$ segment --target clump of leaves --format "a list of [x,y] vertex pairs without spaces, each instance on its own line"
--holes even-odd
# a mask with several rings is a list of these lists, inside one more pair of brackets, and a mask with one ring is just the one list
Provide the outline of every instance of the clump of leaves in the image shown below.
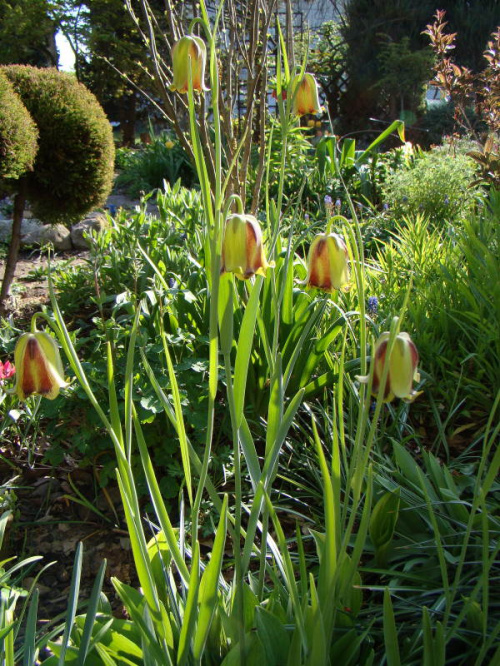
[[165,134],[161,134],[157,136],[152,136],[151,143],[136,151],[131,151],[120,155],[120,166],[122,170],[115,184],[124,188],[131,197],[138,197],[142,193],[147,193],[155,189],[162,188],[164,181],[172,185],[179,179],[183,186],[189,187],[195,183],[196,179],[193,168],[186,153],[178,141],[174,142],[170,136]]
[[396,215],[406,216],[425,215],[433,225],[441,225],[446,221],[457,221],[464,218],[472,210],[479,192],[478,188],[473,186],[477,171],[473,160],[465,154],[462,146],[442,146],[425,153],[417,153],[414,158],[406,167],[393,172],[382,187],[385,201],[395,210]]

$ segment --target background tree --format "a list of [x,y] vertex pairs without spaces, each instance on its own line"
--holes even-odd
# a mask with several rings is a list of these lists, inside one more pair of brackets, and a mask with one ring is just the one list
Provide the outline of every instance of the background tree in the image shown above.
[[[150,59],[147,49],[133,20],[125,8],[122,0],[54,0],[53,13],[61,30],[68,40],[75,55],[75,70],[78,80],[86,85],[96,96],[110,118],[120,122],[123,145],[133,145],[135,141],[135,133],[138,109],[146,107],[150,116],[153,112],[151,105],[146,98],[139,93],[139,89],[144,89],[150,95],[155,95],[154,84],[150,69]],[[166,9],[163,0],[153,0],[151,6],[157,20],[161,20],[161,13]]]
[[[402,99],[405,106],[405,110],[418,115],[423,93],[423,86],[432,79],[432,64],[427,61],[428,42],[422,33],[435,12],[436,4],[434,0],[402,0],[396,3],[391,0],[347,0],[343,14],[340,33],[347,48],[345,64],[346,84],[339,101],[341,120],[339,129],[343,133],[365,130],[369,125],[369,118],[392,121],[395,112],[399,115]],[[500,5],[498,0],[484,0],[480,2],[468,2],[464,0],[442,0],[438,5],[447,11],[450,29],[468,36],[461,41],[461,50],[456,56],[468,66],[473,67],[482,61],[482,54],[489,36],[496,26]],[[410,89],[422,91],[422,96],[408,94]]]
[[[219,93],[219,105],[224,136],[223,155],[224,168],[228,168],[228,193],[235,192],[246,198],[246,177],[252,156],[252,140],[256,140],[258,163],[251,209],[256,210],[260,187],[264,171],[265,153],[263,129],[268,108],[269,80],[271,69],[269,58],[271,51],[278,44],[270,39],[270,26],[276,23],[277,0],[251,0],[247,2],[228,0],[224,5],[221,20],[224,26],[224,40],[218,41]],[[172,79],[171,53],[173,45],[180,37],[188,32],[191,21],[198,16],[201,7],[180,2],[173,3],[168,0],[164,26],[157,18],[154,6],[147,0],[126,0],[126,5],[136,24],[149,51],[149,61],[152,67],[157,97],[149,96],[167,123],[174,129],[181,144],[192,160],[193,151],[186,133],[187,103],[186,96],[170,90]],[[196,115],[209,177],[214,182],[214,157],[211,151],[209,137],[211,126],[207,117],[205,96],[201,95],[196,98],[197,111]]]
[[[52,69],[42,69],[25,66],[8,66],[1,70],[8,79],[36,125],[39,137],[38,148],[32,171],[26,170],[16,179],[5,179],[4,184],[14,195],[14,212],[11,241],[0,296],[0,306],[3,307],[11,285],[17,260],[19,246],[21,225],[25,203],[29,201],[34,214],[43,221],[49,223],[61,222],[68,225],[79,219],[88,211],[103,204],[112,187],[114,160],[114,147],[111,128],[101,107],[94,96],[71,76]],[[27,123],[25,115],[20,117],[20,122]]]
[[328,109],[333,122],[337,119],[340,113],[339,103],[346,84],[346,76],[345,65],[347,46],[340,33],[341,24],[334,21],[327,21],[321,28],[313,47],[309,51],[307,70],[315,73],[325,95]]
[[57,66],[57,51],[55,45],[56,22],[49,14],[49,0],[0,0],[0,64],[27,64],[37,66]]

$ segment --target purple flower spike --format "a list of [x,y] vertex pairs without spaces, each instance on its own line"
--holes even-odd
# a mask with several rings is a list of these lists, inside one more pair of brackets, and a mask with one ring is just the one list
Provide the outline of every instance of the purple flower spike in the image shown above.
[[367,307],[368,313],[373,314],[371,315],[376,315],[378,311],[378,298],[375,296],[370,296],[368,299]]

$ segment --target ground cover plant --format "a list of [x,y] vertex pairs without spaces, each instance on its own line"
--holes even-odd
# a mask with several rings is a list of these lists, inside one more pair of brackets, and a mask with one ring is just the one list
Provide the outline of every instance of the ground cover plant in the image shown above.
[[[48,664],[290,664],[494,664],[500,660],[499,531],[499,360],[498,223],[500,196],[493,186],[477,186],[477,196],[433,218],[429,184],[405,211],[377,200],[393,177],[414,179],[413,150],[406,145],[379,159],[374,152],[392,132],[404,142],[404,126],[398,121],[363,151],[334,137],[308,153],[297,125],[302,113],[320,112],[314,80],[304,63],[293,67],[283,38],[280,42],[277,87],[280,151],[269,130],[260,197],[230,185],[242,163],[224,161],[224,135],[219,106],[218,38],[223,7],[212,17],[201,3],[201,13],[173,54],[173,84],[184,96],[199,187],[195,191],[167,183],[155,193],[158,215],[147,213],[147,200],[134,212],[119,211],[101,237],[95,237],[83,266],[49,271],[50,306],[36,313],[23,332],[13,321],[3,321],[2,340],[11,361],[2,363],[0,393],[5,437],[15,428],[25,447],[34,436],[23,424],[34,422],[51,432],[53,461],[75,451],[88,462],[96,454],[108,456],[101,484],[117,483],[123,513],[114,518],[130,539],[136,580],[112,579],[113,590],[125,611],[120,617],[103,591],[106,563],[101,564],[86,604],[78,605],[84,546],[77,547],[65,616],[45,630],[37,625],[39,570],[26,590],[20,586],[25,569],[38,563],[30,559],[1,562],[0,655],[3,664],[35,664],[43,650]],[[208,137],[197,118],[210,104],[212,129]],[[12,511],[6,492],[0,534],[2,539]],[[80,435],[68,451],[67,434],[74,423]],[[241,144],[230,147],[235,161],[246,145],[244,131]],[[384,235],[373,237],[372,228],[384,222]],[[445,148],[438,156],[448,165]]]

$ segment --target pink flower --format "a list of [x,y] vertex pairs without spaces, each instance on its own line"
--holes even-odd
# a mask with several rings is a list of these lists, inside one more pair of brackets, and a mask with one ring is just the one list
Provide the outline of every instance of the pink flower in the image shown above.
[[3,383],[3,380],[9,379],[15,374],[16,370],[14,365],[12,365],[8,360],[4,363],[0,362],[0,383]]

